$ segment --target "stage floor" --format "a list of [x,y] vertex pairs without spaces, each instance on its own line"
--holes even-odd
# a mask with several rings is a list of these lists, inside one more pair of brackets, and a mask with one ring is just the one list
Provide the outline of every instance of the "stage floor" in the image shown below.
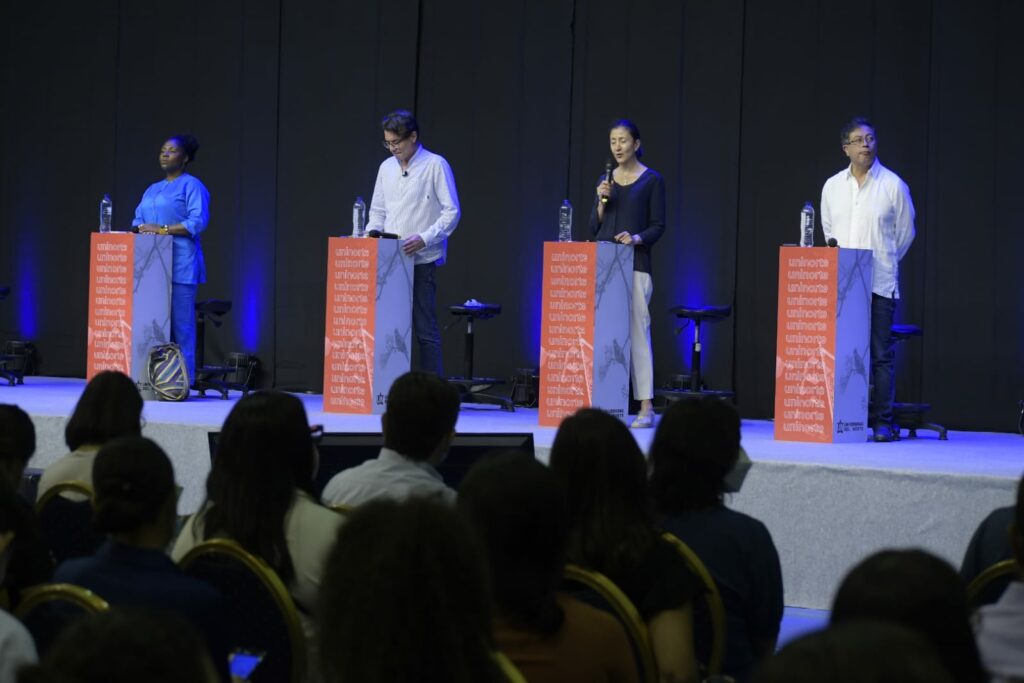
[[[847,569],[870,552],[884,547],[921,546],[958,564],[974,527],[994,507],[1013,504],[1017,482],[1024,467],[1024,438],[1017,434],[950,432],[948,441],[940,441],[930,433],[893,443],[815,444],[774,441],[772,421],[743,420],[742,443],[754,463],[741,492],[730,497],[728,504],[765,521],[780,551],[786,584],[786,605],[820,609],[829,608],[832,591]],[[203,500],[210,459],[206,433],[218,430],[239,395],[233,393],[231,399],[195,398],[183,403],[146,402],[144,432],[163,446],[174,463],[178,481],[184,488],[179,511],[193,512]],[[62,430],[86,383],[80,379],[27,377],[23,386],[0,385],[0,402],[17,403],[32,416],[37,428],[38,448],[31,466],[44,467],[66,453]],[[538,459],[546,463],[556,429],[537,426],[537,410],[518,409],[512,414],[492,406],[463,405],[456,428],[460,433],[532,432]],[[322,424],[328,432],[380,432],[380,416],[324,414],[321,395],[301,395],[312,424]],[[640,447],[646,452],[655,430],[633,430]]]

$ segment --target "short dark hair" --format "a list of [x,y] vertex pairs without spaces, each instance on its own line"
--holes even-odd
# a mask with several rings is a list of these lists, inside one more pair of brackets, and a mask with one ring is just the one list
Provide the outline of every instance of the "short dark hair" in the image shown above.
[[416,118],[409,110],[399,109],[386,114],[381,121],[381,126],[383,131],[394,133],[404,139],[408,137],[414,132],[418,133],[418,124]]
[[660,420],[649,454],[651,468],[650,491],[656,512],[670,514],[712,507],[723,500],[725,478],[737,462],[740,446],[740,420],[737,412],[730,404],[717,398],[706,398],[676,401],[669,406]]
[[158,520],[163,507],[174,494],[175,486],[173,467],[165,452],[152,440],[142,437],[122,437],[110,441],[99,450],[94,461],[92,473],[95,496],[94,526],[99,532],[112,533],[132,531]]
[[567,497],[567,514],[570,531],[568,560],[613,576],[632,570],[658,538],[647,494],[647,465],[642,452],[628,429],[620,420],[601,410],[585,407],[561,422],[550,452],[550,468],[565,489]]
[[326,562],[317,606],[320,669],[326,680],[371,683],[424,680],[451,681],[497,681],[501,679],[491,655],[493,645],[491,610],[486,568],[474,536],[466,521],[448,506],[420,498],[402,502],[376,501],[359,507],[339,530],[337,541]]
[[841,144],[845,145],[849,143],[849,135],[856,129],[860,127],[866,127],[871,129],[873,134],[875,134],[875,126],[871,121],[864,117],[857,116],[847,122],[841,129]]
[[134,382],[125,374],[115,371],[103,371],[92,378],[86,386],[65,429],[65,442],[73,452],[84,445],[101,445],[114,438],[121,436],[137,436],[141,434],[141,415],[144,402]]
[[107,612],[76,618],[65,627],[39,663],[21,670],[17,680],[22,683],[65,683],[69,681],[103,681],[107,683],[135,683],[142,680],[153,683],[177,683],[181,681],[207,681],[214,669],[205,643],[194,627],[182,617],[172,612],[138,607],[120,606]]
[[[634,141],[637,141],[641,140],[641,135],[638,126],[630,120],[625,118],[621,118],[612,122],[609,126],[608,132],[610,133],[616,128],[624,128],[629,132]],[[642,143],[635,154],[638,159],[642,157],[644,151]]]
[[28,414],[18,406],[11,404],[0,404],[0,486],[16,489],[23,472],[36,449],[36,435],[34,426]]
[[753,683],[859,683],[954,683],[954,679],[945,671],[937,654],[924,638],[911,630],[896,624],[869,620],[855,620],[809,634],[792,641],[758,667],[752,679]]
[[175,140],[181,147],[188,157],[187,163],[195,161],[199,146],[198,140],[192,135],[187,133],[173,135],[166,140]]
[[832,625],[856,619],[874,619],[901,624],[923,635],[933,646],[947,669],[959,683],[981,683],[987,680],[970,624],[964,585],[958,573],[948,562],[921,549],[883,550],[870,556],[852,569],[843,580],[835,596],[831,617]]
[[508,451],[486,457],[475,464],[460,484],[456,507],[474,527],[488,559],[496,605],[500,614],[544,635],[556,634],[565,619],[556,597],[561,583],[568,537],[564,489],[549,469],[530,456],[517,451]]
[[389,390],[384,421],[384,445],[413,460],[425,461],[434,453],[438,446],[454,429],[458,416],[460,400],[458,391],[454,386],[431,373],[409,372],[396,379]]

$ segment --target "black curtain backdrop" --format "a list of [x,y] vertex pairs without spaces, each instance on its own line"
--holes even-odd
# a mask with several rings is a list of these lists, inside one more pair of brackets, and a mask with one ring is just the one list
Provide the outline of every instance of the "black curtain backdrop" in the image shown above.
[[[1022,183],[1024,46],[1018,37],[1024,5],[1013,0],[876,0],[856,4],[825,0],[513,0],[499,5],[468,0],[392,0],[386,3],[325,0],[184,0],[169,6],[120,1],[21,3],[5,0],[0,8],[0,284],[12,285],[12,297],[0,305],[0,337],[35,341],[44,375],[83,376],[85,367],[88,241],[103,193],[112,194],[117,226],[126,226],[145,187],[159,178],[156,150],[174,132],[191,131],[203,145],[191,170],[211,189],[213,219],[204,240],[209,276],[199,296],[234,301],[225,326],[208,333],[207,356],[215,361],[235,349],[258,354],[265,386],[318,391],[322,385],[326,237],[349,232],[353,198],[370,196],[381,159],[379,117],[395,107],[415,109],[425,145],[450,160],[464,210],[439,279],[438,308],[442,325],[452,321],[445,308],[471,297],[504,304],[502,316],[477,326],[477,371],[503,377],[538,364],[541,241],[555,237],[557,206],[566,197],[575,206],[575,235],[583,240],[595,184],[607,157],[607,123],[620,115],[634,119],[642,129],[646,163],[665,175],[668,191],[668,231],[655,249],[652,311],[657,383],[688,369],[691,329],[677,334],[668,308],[678,304],[734,304],[733,318],[705,329],[705,372],[709,386],[736,389],[744,417],[771,417],[774,386],[777,247],[796,240],[799,209],[808,198],[818,206],[823,181],[844,165],[837,130],[852,115],[869,115],[877,124],[881,160],[908,181],[917,210],[917,238],[903,264],[897,320],[922,325],[926,336],[899,349],[898,398],[933,403],[933,418],[955,428],[1011,431],[1024,389],[1024,277],[1018,264],[1024,249],[1024,225],[1015,204]],[[444,332],[446,370],[461,374],[462,327]]]

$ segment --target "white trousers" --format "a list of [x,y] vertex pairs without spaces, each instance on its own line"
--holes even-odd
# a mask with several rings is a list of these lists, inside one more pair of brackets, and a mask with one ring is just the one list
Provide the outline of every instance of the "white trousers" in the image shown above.
[[653,366],[650,330],[650,316],[648,306],[653,289],[653,282],[650,273],[634,271],[630,327],[631,357],[632,367],[631,371],[633,392],[635,400],[653,400]]

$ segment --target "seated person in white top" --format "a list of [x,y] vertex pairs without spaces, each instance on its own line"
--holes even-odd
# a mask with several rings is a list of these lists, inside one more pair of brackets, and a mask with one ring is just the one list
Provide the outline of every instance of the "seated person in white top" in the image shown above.
[[981,607],[976,616],[976,637],[983,665],[992,677],[993,682],[1024,680],[1024,583],[1020,571],[1024,564],[1024,478],[1018,483],[1017,498],[1013,521],[1010,527],[1010,539],[1018,566],[1018,578],[1010,584],[996,603]]
[[[37,496],[41,497],[47,490],[56,484],[68,481],[80,481],[92,487],[92,472],[93,462],[100,447],[109,441],[124,436],[140,436],[143,401],[134,382],[124,374],[114,371],[104,371],[93,377],[86,386],[65,428],[65,440],[71,452],[45,469],[40,479]],[[75,494],[68,494],[67,498],[74,498]]]
[[378,498],[401,500],[414,496],[433,498],[453,504],[456,493],[444,483],[435,466],[444,460],[454,436],[459,407],[458,390],[432,373],[410,372],[398,378],[389,391],[386,411],[382,416],[384,446],[377,458],[341,472],[332,478],[323,491],[322,499],[327,504],[359,505]]

